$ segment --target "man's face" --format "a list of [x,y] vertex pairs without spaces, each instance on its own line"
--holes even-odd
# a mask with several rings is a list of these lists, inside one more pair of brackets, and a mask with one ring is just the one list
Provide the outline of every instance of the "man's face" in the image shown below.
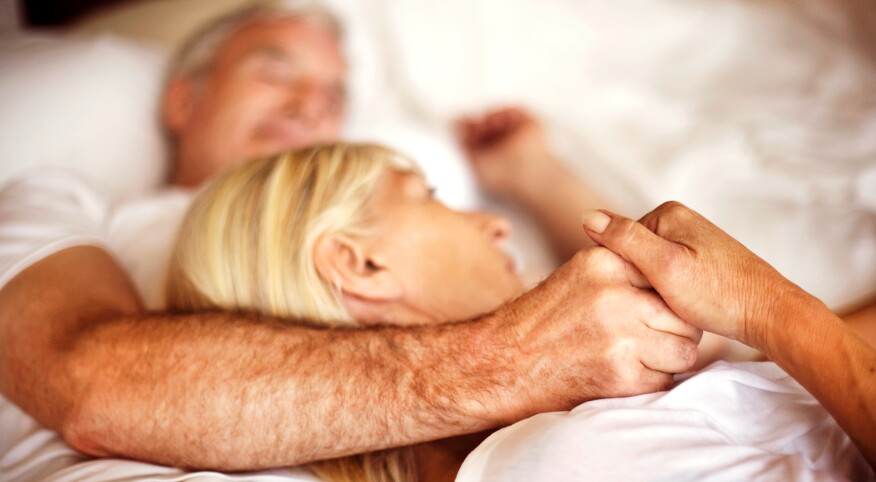
[[220,46],[211,67],[204,73],[171,81],[165,101],[165,116],[167,126],[177,143],[177,162],[191,164],[180,168],[202,173],[205,178],[247,160],[338,138],[345,107],[345,87],[346,65],[338,41],[330,30],[323,26],[288,18],[258,20],[240,30]]

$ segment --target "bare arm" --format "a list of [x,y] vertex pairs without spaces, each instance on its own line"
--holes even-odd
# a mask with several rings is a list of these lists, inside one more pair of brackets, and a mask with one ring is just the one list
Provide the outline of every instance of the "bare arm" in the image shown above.
[[[98,248],[80,247],[64,250],[28,268],[0,290],[0,391],[46,426],[57,430],[77,449],[95,455],[118,455],[178,466],[236,470],[288,465],[474,432],[519,420],[540,411],[564,409],[591,398],[638,393],[663,388],[671,379],[664,372],[684,371],[694,362],[697,331],[679,320],[652,295],[630,285],[620,260],[606,251],[580,254],[535,290],[495,313],[472,322],[411,329],[322,330],[259,317],[219,313],[174,316],[145,313],[129,281],[110,256]],[[652,330],[641,319],[660,326]]]
[[576,175],[571,172],[558,160],[548,154],[540,162],[544,165],[539,176],[526,183],[515,198],[516,203],[524,208],[539,224],[542,229],[547,235],[556,256],[562,261],[568,259],[583,247],[591,246],[592,242],[580,228],[578,222],[581,211],[605,204]]
[[590,212],[585,215],[584,224],[593,240],[611,249],[636,265],[679,316],[702,328],[740,341],[759,350],[789,373],[817,399],[848,434],[872,467],[876,466],[876,351],[822,303],[785,278],[769,265],[700,215],[677,203],[666,203],[637,222],[606,212]]
[[872,347],[876,348],[876,298],[863,306],[842,315],[843,319],[848,325],[853,330]]
[[490,113],[478,119],[463,118],[457,124],[461,144],[468,158],[481,187],[492,195],[515,204],[522,208],[538,223],[547,236],[557,257],[564,262],[584,247],[592,246],[592,241],[580,228],[578,221],[583,210],[606,205],[601,199],[555,157],[549,148],[540,124],[524,110],[516,108],[505,108]]
[[775,301],[772,316],[765,317],[757,335],[748,336],[743,341],[761,350],[766,356],[784,369],[813,395],[827,410],[852,439],[872,467],[876,470],[876,382],[876,351],[817,299],[800,290]]

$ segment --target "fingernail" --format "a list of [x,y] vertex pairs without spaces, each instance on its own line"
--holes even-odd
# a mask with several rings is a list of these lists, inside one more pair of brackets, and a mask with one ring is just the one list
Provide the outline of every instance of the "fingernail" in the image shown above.
[[602,234],[611,222],[611,218],[603,212],[595,210],[586,210],[581,217],[581,221],[585,228],[596,233]]

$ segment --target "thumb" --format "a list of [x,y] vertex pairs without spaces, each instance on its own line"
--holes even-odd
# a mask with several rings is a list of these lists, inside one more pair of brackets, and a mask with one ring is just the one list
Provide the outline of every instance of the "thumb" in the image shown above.
[[587,210],[582,215],[582,223],[587,234],[594,242],[605,247],[634,265],[653,284],[655,277],[660,275],[660,266],[666,266],[662,263],[674,250],[675,244],[658,236],[640,223],[619,215],[603,210]]

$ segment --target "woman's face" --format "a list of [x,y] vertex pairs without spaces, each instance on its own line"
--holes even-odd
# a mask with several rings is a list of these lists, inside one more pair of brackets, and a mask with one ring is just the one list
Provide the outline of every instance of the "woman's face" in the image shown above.
[[450,209],[434,198],[433,193],[422,177],[413,173],[391,170],[385,173],[368,207],[373,220],[373,235],[367,237],[377,265],[392,272],[402,287],[401,309],[409,311],[417,320],[434,322],[463,320],[492,310],[523,292],[523,287],[512,260],[501,247],[511,232],[508,221],[495,215],[478,212],[461,212]]

